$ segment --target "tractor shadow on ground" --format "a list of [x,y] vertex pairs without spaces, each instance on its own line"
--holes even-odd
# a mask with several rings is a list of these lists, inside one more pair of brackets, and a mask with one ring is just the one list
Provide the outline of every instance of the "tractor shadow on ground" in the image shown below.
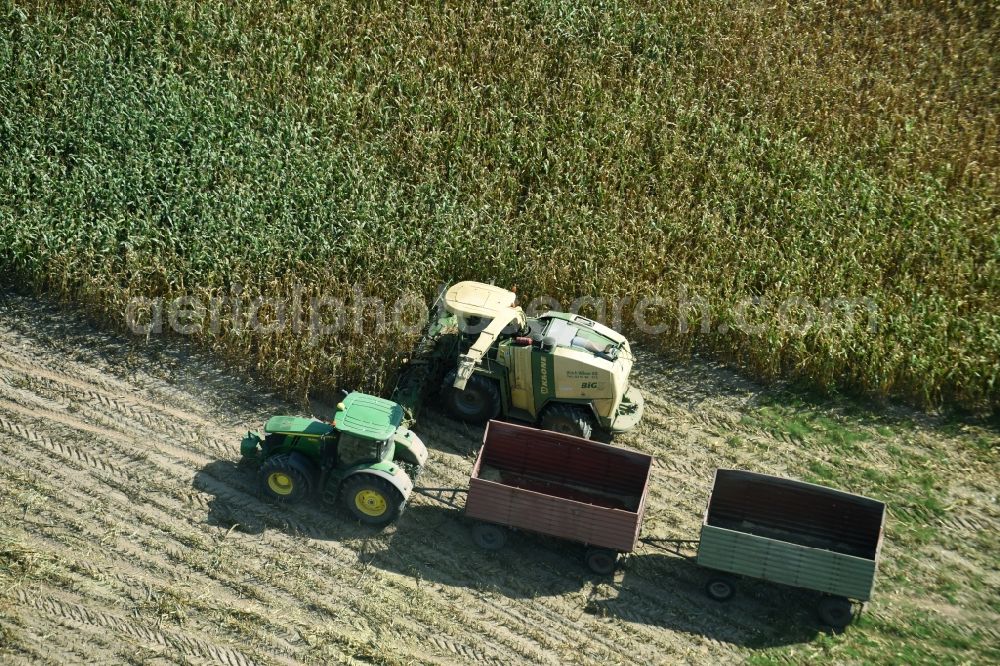
[[[499,552],[481,550],[472,541],[468,522],[458,509],[429,503],[409,505],[396,523],[380,528],[364,525],[355,520],[340,506],[327,506],[315,497],[294,505],[278,505],[257,496],[255,468],[222,459],[208,464],[195,474],[191,485],[195,490],[208,495],[206,523],[222,530],[254,535],[275,531],[294,537],[346,543],[356,546],[359,571],[372,567],[396,574],[447,585],[498,593],[511,598],[529,598],[558,595],[579,590],[593,576],[582,564],[582,547],[532,535],[512,534],[509,543]],[[523,576],[525,562],[530,562],[533,575]],[[575,562],[566,553],[579,555]]]
[[726,602],[713,601],[705,594],[705,585],[713,574],[691,560],[669,554],[638,552],[628,558],[612,585],[602,589],[595,589],[584,610],[590,614],[660,627],[674,631],[701,635],[717,641],[753,648],[763,648],[811,642],[823,629],[814,611],[820,596],[809,591],[769,584],[762,581],[740,578],[736,580],[737,592]]
[[293,505],[282,505],[262,499],[256,492],[256,469],[252,466],[224,460],[217,460],[206,465],[195,474],[192,483],[194,489],[211,496],[207,503],[208,511],[206,524],[251,535],[261,534],[268,530],[278,531],[296,537],[304,537],[327,541],[344,541],[378,536],[385,531],[361,524],[354,520],[340,506],[328,507],[316,496]]

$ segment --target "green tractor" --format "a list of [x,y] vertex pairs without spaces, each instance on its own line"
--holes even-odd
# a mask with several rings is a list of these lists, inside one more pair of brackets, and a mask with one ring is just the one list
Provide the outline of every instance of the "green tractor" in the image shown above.
[[327,503],[342,501],[350,513],[360,521],[372,525],[385,525],[396,519],[402,511],[413,487],[413,481],[427,460],[427,451],[421,440],[410,430],[402,426],[403,409],[395,402],[353,391],[339,404],[333,421],[287,416],[273,416],[264,426],[263,433],[249,431],[241,442],[241,454],[246,461],[259,465],[258,478],[261,494],[273,500],[285,503],[298,502],[318,491]]
[[529,318],[516,303],[516,293],[496,286],[467,281],[454,284],[440,298],[427,331],[402,375],[393,397],[413,415],[422,399],[419,385],[434,381],[434,368],[442,368],[441,403],[454,418],[478,424],[500,416],[583,438],[599,437],[606,440],[635,427],[643,415],[643,397],[628,381],[634,359],[628,341],[619,333],[593,320],[572,313],[552,312]]

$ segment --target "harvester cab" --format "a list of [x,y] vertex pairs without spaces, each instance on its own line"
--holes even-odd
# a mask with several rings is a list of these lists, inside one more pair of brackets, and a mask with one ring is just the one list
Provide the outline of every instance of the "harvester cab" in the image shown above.
[[516,303],[516,293],[499,287],[473,282],[461,282],[451,286],[443,296],[443,307],[433,331],[457,331],[457,354],[452,371],[446,375],[442,389],[444,404],[455,418],[479,424],[499,415],[539,425],[543,428],[587,438],[597,434],[609,437],[632,429],[639,421],[643,411],[643,397],[628,381],[634,358],[626,338],[597,322],[572,313],[548,312],[536,318],[528,317]]
[[358,520],[372,525],[383,525],[395,519],[402,510],[412,490],[412,481],[427,460],[427,450],[419,437],[402,425],[403,409],[395,402],[353,391],[339,404],[333,421],[289,416],[273,416],[266,422],[262,432],[248,432],[241,443],[241,454],[245,460],[259,465],[258,480],[261,493],[268,498],[287,503],[299,501],[317,490],[327,502],[341,501]]

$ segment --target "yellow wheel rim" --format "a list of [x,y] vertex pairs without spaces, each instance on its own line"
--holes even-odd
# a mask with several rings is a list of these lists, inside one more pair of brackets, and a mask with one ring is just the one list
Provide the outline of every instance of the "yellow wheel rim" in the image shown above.
[[387,502],[384,496],[376,490],[365,489],[358,492],[355,496],[355,504],[360,511],[369,516],[375,517],[380,516],[386,512],[387,508]]
[[268,477],[268,485],[271,491],[278,495],[285,496],[290,495],[294,489],[294,483],[291,477],[282,472],[273,472]]

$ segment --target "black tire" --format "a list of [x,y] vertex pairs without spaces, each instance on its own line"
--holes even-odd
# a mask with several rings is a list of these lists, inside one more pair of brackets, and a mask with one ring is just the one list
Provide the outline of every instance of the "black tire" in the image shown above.
[[727,601],[733,597],[735,593],[735,583],[731,578],[723,576],[717,576],[708,580],[705,587],[706,594],[712,599],[719,602],[723,602]]
[[288,504],[296,503],[308,496],[311,490],[311,479],[299,469],[291,464],[291,456],[287,454],[280,454],[267,458],[258,471],[258,481],[260,490],[263,496],[275,501]]
[[442,387],[442,395],[448,411],[454,419],[476,424],[484,424],[489,420],[497,417],[500,412],[501,402],[499,387],[495,381],[480,375],[474,374],[468,381],[464,390],[456,389],[453,384],[457,375],[453,369],[446,377]]
[[820,602],[818,608],[819,617],[824,624],[836,630],[841,630],[848,626],[853,620],[854,616],[854,607],[850,600],[842,597],[831,597],[824,597]]
[[387,480],[369,473],[357,473],[345,479],[341,485],[341,497],[346,508],[358,520],[369,525],[381,526],[386,525],[397,519],[402,512],[405,499],[402,493]]
[[476,523],[472,529],[472,538],[476,545],[485,550],[489,550],[493,551],[500,550],[506,544],[507,536],[507,530],[497,525],[489,523]]
[[597,428],[593,428],[590,440],[600,443],[611,445],[615,445],[613,433]]
[[604,576],[613,574],[617,567],[618,559],[618,553],[612,550],[600,548],[589,548],[585,555],[585,561],[589,569],[596,574]]
[[593,430],[593,423],[592,416],[586,409],[581,406],[563,403],[556,403],[548,406],[543,413],[540,424],[541,428],[590,440]]

